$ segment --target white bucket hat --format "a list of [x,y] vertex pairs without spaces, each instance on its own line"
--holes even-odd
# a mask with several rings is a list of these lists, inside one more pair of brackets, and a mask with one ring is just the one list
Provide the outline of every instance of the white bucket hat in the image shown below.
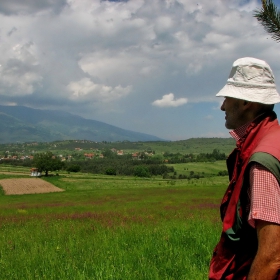
[[232,69],[226,84],[216,95],[217,96],[230,97],[244,100],[254,102],[265,104],[274,104],[280,102],[280,97],[278,92],[277,92],[273,73],[270,67],[265,61],[254,58],[248,57],[237,59],[233,64]]

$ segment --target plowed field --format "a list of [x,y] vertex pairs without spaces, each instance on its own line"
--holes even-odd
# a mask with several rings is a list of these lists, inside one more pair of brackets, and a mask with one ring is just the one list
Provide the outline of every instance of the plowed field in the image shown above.
[[60,192],[64,191],[64,190],[57,187],[48,182],[45,181],[39,178],[20,178],[18,179],[4,179],[0,180],[0,184],[2,187],[6,195],[17,195],[28,194],[43,193],[56,192]]

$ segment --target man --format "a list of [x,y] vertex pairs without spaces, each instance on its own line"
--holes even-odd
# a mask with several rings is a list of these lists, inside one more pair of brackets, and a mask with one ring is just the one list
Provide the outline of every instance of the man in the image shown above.
[[215,247],[210,265],[209,279],[214,280],[222,279],[229,280],[234,279],[261,280],[280,279],[280,163],[280,127],[273,109],[275,103],[280,103],[280,97],[276,89],[272,71],[266,62],[255,58],[246,57],[235,61],[225,87],[216,95],[225,97],[221,110],[225,112],[225,126],[233,131],[229,132],[236,141],[236,147],[227,159],[227,164],[230,182],[221,204],[220,211],[223,224],[223,228],[219,243]]

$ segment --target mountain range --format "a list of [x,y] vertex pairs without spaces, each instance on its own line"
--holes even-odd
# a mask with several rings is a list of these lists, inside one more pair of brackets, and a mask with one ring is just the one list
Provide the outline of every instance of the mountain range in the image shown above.
[[37,109],[21,106],[0,106],[0,143],[31,142],[48,142],[60,140],[87,140],[99,142],[104,141],[112,142],[121,141],[129,141],[133,142],[138,141],[159,141],[164,140],[155,136],[123,129],[109,124],[94,120],[84,118],[80,116],[65,112],[56,110],[45,110]]

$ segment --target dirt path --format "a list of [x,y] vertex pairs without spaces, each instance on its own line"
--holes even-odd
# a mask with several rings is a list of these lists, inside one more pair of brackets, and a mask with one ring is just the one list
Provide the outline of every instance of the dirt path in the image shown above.
[[50,183],[43,180],[39,178],[20,178],[18,179],[4,179],[0,180],[0,184],[2,187],[6,195],[17,195],[26,194],[45,193],[56,192],[60,192],[64,191],[64,190],[57,187]]

